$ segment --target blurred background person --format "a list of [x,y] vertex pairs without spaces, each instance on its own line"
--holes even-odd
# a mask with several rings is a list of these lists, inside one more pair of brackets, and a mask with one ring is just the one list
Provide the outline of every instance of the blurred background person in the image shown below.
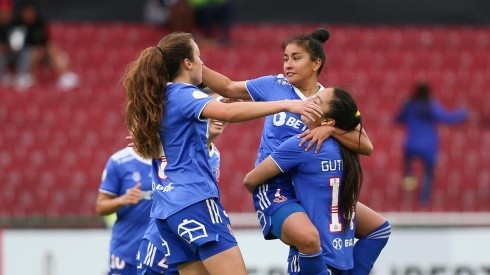
[[413,165],[415,160],[420,159],[424,166],[423,170],[422,183],[420,190],[419,201],[424,204],[429,202],[431,194],[439,145],[437,127],[439,123],[452,124],[462,122],[468,118],[468,112],[466,108],[461,108],[454,110],[447,110],[436,100],[431,97],[432,91],[428,83],[419,83],[415,85],[411,98],[405,103],[396,117],[396,122],[406,126],[406,136],[404,148],[404,168],[405,174],[404,183],[404,188],[408,191],[414,190],[417,186],[417,181],[413,172]]
[[136,259],[137,251],[149,222],[152,202],[152,187],[150,174],[151,170],[151,161],[144,159],[137,154],[132,147],[126,147],[112,155],[107,162],[103,173],[95,206],[96,214],[103,216],[109,228],[114,219],[113,213],[118,214],[113,225],[109,251],[110,255],[109,268],[109,275],[115,274],[127,275],[136,274]]
[[39,15],[37,5],[33,2],[24,2],[19,8],[19,14],[10,33],[10,42],[12,50],[18,53],[19,60],[17,61],[15,71],[17,75],[15,86],[22,91],[27,89],[35,84],[37,76],[42,65],[47,65],[53,69],[57,76],[57,84],[60,89],[65,90],[69,90],[75,87],[79,84],[79,78],[77,74],[68,70],[68,56],[54,43],[50,39],[47,25],[45,20]]
[[13,20],[13,5],[12,1],[2,1],[0,4],[0,85],[4,86],[8,86],[10,83],[12,78],[10,74],[9,68],[13,54],[10,47],[9,40],[9,33],[12,28]]
[[188,0],[189,3],[194,12],[194,16],[196,25],[199,28],[204,40],[201,43],[205,41],[213,43],[216,42],[222,45],[226,45],[230,43],[230,32],[232,21],[232,3],[228,0]]

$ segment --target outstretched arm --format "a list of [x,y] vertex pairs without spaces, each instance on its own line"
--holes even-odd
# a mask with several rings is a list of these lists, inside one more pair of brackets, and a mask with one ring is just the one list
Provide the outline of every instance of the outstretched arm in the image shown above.
[[262,102],[244,102],[224,103],[217,101],[210,101],[204,108],[201,115],[203,117],[215,119],[228,122],[241,122],[251,120],[284,111],[303,115],[313,120],[315,116],[321,117],[322,113],[320,107],[313,103],[301,100],[278,100],[280,101]]
[[361,131],[361,127],[359,124],[354,130],[346,132],[338,128],[326,125],[324,125],[314,129],[305,131],[297,137],[302,138],[300,145],[301,146],[310,139],[310,141],[306,148],[307,152],[309,150],[316,144],[315,153],[319,152],[322,144],[328,137],[332,136],[349,149],[360,154],[368,156],[372,154],[373,150],[373,146],[367,134],[363,128]]
[[203,65],[203,72],[202,77],[203,83],[214,91],[223,96],[228,98],[239,99],[251,99],[249,94],[246,88],[246,81],[232,81],[227,77]]
[[272,159],[271,157],[267,157],[256,167],[246,175],[243,181],[244,186],[247,188],[249,192],[253,192],[259,185],[263,183],[267,180],[281,173],[280,169]]

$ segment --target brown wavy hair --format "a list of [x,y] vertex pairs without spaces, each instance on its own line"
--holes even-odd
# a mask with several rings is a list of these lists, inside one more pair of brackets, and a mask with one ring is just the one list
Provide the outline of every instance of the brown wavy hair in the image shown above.
[[193,39],[192,35],[188,33],[172,33],[161,39],[156,47],[150,47],[143,50],[137,59],[129,64],[122,81],[127,96],[126,107],[126,122],[132,136],[134,147],[137,153],[146,158],[157,158],[161,157],[163,153],[162,142],[159,131],[163,130],[162,120],[165,113],[166,97],[166,89],[167,83],[179,75],[182,61],[187,58],[193,62],[193,51],[191,43]]
[[[349,219],[353,218],[351,214],[354,210],[359,197],[363,179],[363,172],[360,163],[359,154],[355,153],[339,143],[340,148],[344,165],[343,164],[344,169],[339,201],[340,205],[339,210],[343,214],[344,218]],[[346,91],[341,88],[335,87],[333,97],[329,102],[330,111],[324,116],[335,120],[335,127],[346,131],[347,132],[355,129],[360,123],[361,127],[359,135],[359,143],[361,138],[362,126],[362,118],[358,110],[357,104],[352,96]]]

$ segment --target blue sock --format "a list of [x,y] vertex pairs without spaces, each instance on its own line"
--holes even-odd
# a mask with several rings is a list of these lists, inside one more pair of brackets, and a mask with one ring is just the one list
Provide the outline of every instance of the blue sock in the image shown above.
[[299,259],[300,273],[303,274],[311,274],[324,275],[328,275],[327,268],[322,255],[323,251],[322,250],[319,252],[311,254],[307,254],[299,253]]
[[354,268],[349,271],[348,275],[368,275],[371,271],[375,262],[388,241],[388,239],[391,233],[391,226],[387,220],[385,223],[365,237],[357,241],[354,247]]

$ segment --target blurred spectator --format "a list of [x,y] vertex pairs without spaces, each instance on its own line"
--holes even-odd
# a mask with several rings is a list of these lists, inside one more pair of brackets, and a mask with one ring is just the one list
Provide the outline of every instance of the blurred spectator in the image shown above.
[[9,85],[11,81],[11,76],[9,70],[9,64],[11,63],[12,55],[9,44],[9,33],[12,28],[13,21],[13,5],[12,1],[8,1],[2,0],[0,3],[0,83],[2,86]]
[[54,69],[58,78],[57,83],[58,87],[64,90],[68,90],[77,86],[79,82],[78,76],[74,73],[68,70],[68,56],[62,51],[50,40],[46,24],[39,14],[36,5],[30,2],[26,2],[21,5],[18,18],[14,21],[14,25],[9,34],[10,48],[18,54],[15,69],[17,74],[15,86],[20,90],[25,90],[35,84],[35,78],[39,71],[41,65],[47,65]]
[[430,200],[433,181],[438,150],[438,144],[437,125],[440,123],[452,124],[461,122],[467,119],[468,113],[466,109],[462,108],[452,111],[447,110],[435,100],[431,98],[431,89],[429,85],[425,83],[420,83],[415,86],[411,99],[407,101],[396,117],[397,122],[405,125],[407,133],[404,148],[404,165],[405,171],[404,188],[408,191],[415,189],[417,186],[417,181],[413,174],[413,163],[415,159],[419,159],[423,162],[424,169],[419,199],[421,203],[426,203]]
[[193,8],[195,16],[195,21],[205,39],[211,39],[225,45],[230,42],[230,32],[232,20],[232,3],[228,0],[188,0],[191,7]]
[[143,17],[147,23],[168,27],[172,31],[193,32],[194,26],[194,14],[187,0],[147,0],[144,8]]

